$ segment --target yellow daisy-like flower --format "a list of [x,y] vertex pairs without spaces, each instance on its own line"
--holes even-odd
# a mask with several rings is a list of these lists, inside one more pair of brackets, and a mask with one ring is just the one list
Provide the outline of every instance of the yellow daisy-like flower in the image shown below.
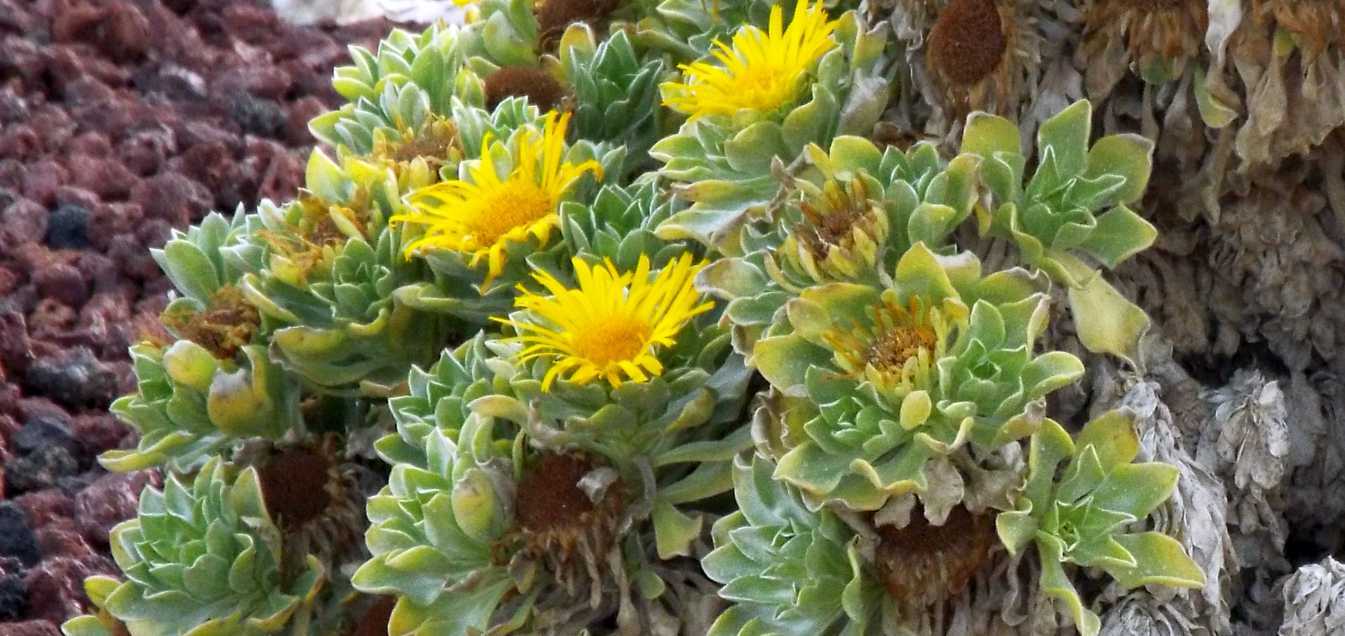
[[543,380],[542,388],[546,392],[559,376],[581,385],[601,377],[617,388],[625,381],[644,382],[664,372],[657,355],[658,348],[673,345],[678,334],[692,318],[711,309],[713,302],[701,302],[701,295],[693,288],[693,280],[705,262],[693,264],[691,255],[685,253],[651,278],[649,257],[642,255],[634,272],[620,273],[610,259],[602,266],[591,266],[577,257],[573,261],[579,288],[567,288],[548,273],[538,271],[533,276],[551,295],[540,295],[521,288],[515,306],[527,310],[528,318],[495,319],[512,326],[518,335],[509,340],[526,345],[518,355],[520,363],[543,357],[554,360]]
[[665,106],[697,118],[710,115],[732,116],[744,110],[759,114],[772,112],[795,101],[806,84],[802,82],[816,62],[837,44],[830,37],[838,22],[829,20],[821,0],[811,6],[807,0],[799,0],[788,28],[783,27],[783,10],[779,5],[772,7],[767,33],[753,26],[742,27],[733,37],[731,46],[717,41],[711,53],[720,64],[704,61],[680,66],[685,78],[684,82],[669,82],[662,85]]
[[576,165],[563,161],[569,113],[559,116],[554,111],[547,113],[541,137],[530,131],[517,136],[513,167],[507,175],[498,174],[490,133],[485,136],[481,160],[469,170],[468,179],[442,182],[417,190],[408,196],[411,212],[392,216],[391,222],[425,226],[424,234],[404,247],[407,257],[428,250],[443,249],[471,255],[469,266],[478,267],[483,260],[488,261],[488,270],[481,289],[485,290],[505,266],[508,244],[524,242],[532,236],[545,245],[559,222],[557,210],[562,198],[572,185],[587,172],[601,178],[602,170],[597,161],[589,160]]

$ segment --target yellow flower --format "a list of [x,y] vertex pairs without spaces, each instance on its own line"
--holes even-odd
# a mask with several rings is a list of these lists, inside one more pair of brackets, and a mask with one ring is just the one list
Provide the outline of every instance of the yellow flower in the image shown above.
[[788,28],[783,27],[783,11],[779,5],[772,7],[767,33],[753,26],[742,27],[732,38],[732,47],[717,41],[711,53],[723,66],[704,61],[679,66],[685,77],[685,82],[669,82],[662,85],[665,106],[697,118],[710,115],[732,116],[744,110],[757,114],[770,113],[795,101],[804,87],[803,80],[818,59],[836,45],[830,37],[838,22],[828,20],[821,1],[810,7],[808,0],[799,0]]
[[515,137],[514,163],[510,172],[503,176],[498,173],[489,132],[484,138],[481,160],[469,170],[468,180],[451,180],[417,190],[408,197],[411,212],[392,216],[391,222],[425,226],[424,234],[404,247],[407,258],[426,250],[443,249],[471,255],[470,266],[477,267],[484,260],[488,260],[488,270],[481,289],[485,290],[505,266],[508,244],[524,242],[533,237],[544,246],[559,223],[557,211],[561,199],[572,185],[588,171],[601,179],[601,166],[592,159],[576,165],[563,161],[569,113],[559,116],[553,111],[546,114],[542,136],[528,130]]
[[663,367],[656,354],[659,347],[673,346],[678,334],[692,318],[711,309],[713,302],[703,302],[692,281],[705,263],[693,264],[690,254],[683,254],[651,279],[649,257],[641,255],[635,272],[620,273],[609,259],[603,266],[591,266],[577,257],[573,261],[579,288],[567,288],[545,271],[532,275],[551,295],[540,295],[521,288],[515,305],[526,310],[527,318],[495,319],[512,326],[518,335],[509,340],[525,345],[519,355],[520,363],[543,357],[554,361],[543,380],[542,389],[548,391],[557,377],[565,376],[568,381],[581,385],[601,377],[617,388],[623,381],[644,382],[663,373]]

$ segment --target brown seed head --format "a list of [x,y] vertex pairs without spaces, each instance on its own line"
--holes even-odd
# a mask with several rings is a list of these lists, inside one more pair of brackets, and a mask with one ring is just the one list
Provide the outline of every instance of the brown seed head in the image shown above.
[[928,62],[931,71],[945,82],[955,86],[966,87],[972,85],[994,72],[1006,54],[1007,42],[1004,25],[994,0],[952,0],[940,13],[929,35]]
[[960,594],[988,559],[995,537],[993,524],[989,515],[973,515],[961,506],[954,507],[943,526],[933,526],[928,523],[921,506],[916,506],[906,527],[899,529],[889,525],[878,527],[880,541],[875,556],[878,573],[890,596],[906,607],[926,607]]
[[278,518],[281,524],[288,529],[298,528],[322,515],[333,501],[327,487],[333,476],[331,472],[332,463],[323,453],[309,449],[298,447],[285,450],[270,458],[258,471],[263,495],[269,512]]
[[604,18],[619,6],[620,0],[545,0],[535,9],[540,31],[544,34],[558,34],[570,24],[578,22],[593,23]]
[[529,103],[538,107],[543,113],[560,105],[566,93],[564,87],[549,73],[542,69],[519,66],[509,66],[498,69],[485,78],[485,94],[488,108],[493,109],[502,101],[509,97],[527,97]]

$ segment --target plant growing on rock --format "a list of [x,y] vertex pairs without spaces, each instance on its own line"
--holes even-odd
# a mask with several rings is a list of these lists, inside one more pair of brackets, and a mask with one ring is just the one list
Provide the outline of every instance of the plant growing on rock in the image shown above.
[[315,557],[302,560],[298,569],[285,570],[281,535],[266,508],[257,471],[250,469],[240,471],[216,459],[205,464],[188,486],[170,475],[162,491],[147,488],[141,497],[137,517],[114,528],[109,539],[113,547],[113,556],[126,578],[125,582],[98,576],[86,582],[91,597],[101,606],[100,615],[75,618],[62,627],[68,635],[113,635],[118,622],[133,634],[188,634],[196,636],[215,634],[304,634],[316,596],[324,581],[324,571]]
[[[1033,176],[1013,122],[980,112],[968,117],[961,152],[949,159],[934,142],[890,146],[875,129],[907,69],[889,26],[852,2],[592,2],[484,0],[468,25],[393,32],[374,52],[357,48],[332,83],[348,103],[309,124],[331,148],[314,151],[296,197],[178,233],[155,256],[180,291],[163,316],[176,341],[134,347],[139,390],[114,408],[143,434],[138,448],[103,455],[112,469],[165,468],[169,485],[143,496],[140,517],[112,533],[126,581],[88,580],[97,613],[69,622],[66,633],[581,634],[891,634],[938,631],[947,616],[997,602],[994,589],[1033,590],[1037,608],[1091,636],[1099,627],[1074,584],[1079,569],[1102,569],[1121,587],[1198,585],[1204,577],[1173,538],[1142,527],[1174,490],[1175,468],[1137,463],[1137,435],[1124,411],[1099,417],[1073,436],[1048,416],[1048,397],[1082,378],[1084,363],[1047,337],[1053,282],[1066,288],[1078,337],[1088,350],[1132,358],[1148,319],[1105,281],[1095,266],[1113,267],[1154,242],[1154,229],[1132,210],[1148,184],[1151,146],[1141,138],[1116,134],[1091,144],[1091,107],[1080,101],[1041,125]],[[999,68],[943,97],[962,105],[1010,99],[1019,67]],[[957,3],[937,30],[929,67],[947,70],[951,21],[1023,17],[986,4]],[[1017,247],[1007,261],[992,256],[1004,243],[971,242],[970,224]],[[974,624],[1003,632],[1020,628],[1008,618],[982,617]]]

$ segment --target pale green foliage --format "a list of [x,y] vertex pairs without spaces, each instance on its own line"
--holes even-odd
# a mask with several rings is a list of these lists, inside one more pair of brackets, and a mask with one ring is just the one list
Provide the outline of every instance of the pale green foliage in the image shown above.
[[1132,413],[1122,410],[1108,412],[1089,422],[1074,440],[1054,421],[1047,419],[1031,440],[1028,476],[1014,511],[1002,513],[996,520],[1001,540],[1014,554],[1035,543],[1042,567],[1041,586],[1045,593],[1061,602],[1071,614],[1078,629],[1087,636],[1097,634],[1099,618],[1085,607],[1063,566],[1067,563],[1103,570],[1125,589],[1151,584],[1197,588],[1204,585],[1204,572],[1185,554],[1180,543],[1167,535],[1136,527],[1169,498],[1177,485],[1178,469],[1163,463],[1133,463],[1140,447]]
[[[126,580],[120,583],[104,578],[93,578],[88,585],[96,604],[138,636],[248,636],[264,634],[302,634],[314,599],[323,582],[323,567],[311,556],[303,563],[303,571],[281,572],[283,559],[280,533],[266,509],[255,469],[237,470],[216,459],[203,466],[189,486],[169,475],[162,492],[148,487],[142,494],[136,518],[116,526],[109,535],[113,555]],[[65,625],[67,634],[96,634],[107,625],[92,617],[80,617]]]
[[[877,510],[892,496],[927,490],[925,463],[948,455],[969,443],[989,451],[1032,433],[1046,394],[1076,380],[1084,372],[1081,362],[1064,352],[1035,353],[1035,341],[1046,325],[1046,299],[1025,271],[1013,270],[982,276],[979,263],[970,253],[942,258],[918,243],[897,262],[890,288],[837,282],[807,289],[786,305],[784,316],[756,345],[753,361],[772,386],[793,405],[779,432],[786,452],[779,460],[777,477],[790,481],[812,496],[862,510]],[[892,339],[904,339],[896,350]]]
[[1090,145],[1092,105],[1083,99],[1044,122],[1037,134],[1036,172],[1024,183],[1027,157],[1020,146],[1020,131],[1011,121],[984,113],[973,113],[967,120],[961,151],[982,157],[981,176],[991,194],[991,211],[980,218],[982,231],[1013,240],[1025,264],[1040,268],[1069,289],[1072,312],[1082,343],[1091,350],[1133,358],[1138,341],[1150,324],[1146,315],[1112,288],[1095,268],[1094,262],[1111,269],[1150,246],[1158,234],[1154,227],[1130,208],[1143,196],[1152,168],[1153,142],[1136,134],[1122,134],[1105,137]]

